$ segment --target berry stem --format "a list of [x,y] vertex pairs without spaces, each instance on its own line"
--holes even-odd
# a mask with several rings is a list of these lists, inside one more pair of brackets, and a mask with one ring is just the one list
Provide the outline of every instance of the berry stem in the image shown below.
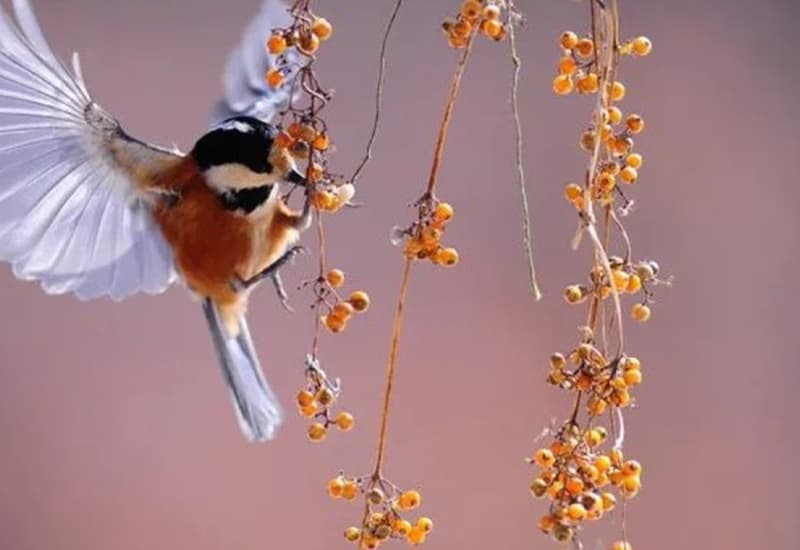
[[511,102],[516,141],[516,162],[523,214],[523,243],[527,260],[531,291],[536,301],[541,300],[542,296],[537,279],[534,259],[533,238],[531,227],[531,220],[526,185],[526,179],[523,160],[523,135],[519,113],[518,88],[522,62],[517,50],[515,23],[515,18],[519,17],[513,3],[509,1],[507,26],[509,34],[510,53],[513,67],[511,89]]

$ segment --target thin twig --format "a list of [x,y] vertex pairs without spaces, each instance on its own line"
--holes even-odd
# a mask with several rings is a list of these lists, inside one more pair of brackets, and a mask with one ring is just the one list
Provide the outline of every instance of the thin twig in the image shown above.
[[529,277],[532,293],[536,301],[541,300],[542,296],[537,279],[534,259],[533,240],[524,166],[523,161],[523,135],[519,113],[518,88],[522,62],[517,50],[515,26],[515,6],[510,2],[508,10],[508,23],[510,51],[513,66],[511,90],[511,102],[514,122],[516,142],[516,161],[523,214],[523,240],[528,266]]
[[379,61],[378,81],[376,86],[375,107],[375,111],[372,129],[366,148],[364,157],[350,179],[351,183],[355,183],[360,174],[372,157],[372,149],[377,136],[380,121],[383,90],[385,75],[386,56],[389,38],[399,11],[404,0],[397,0],[393,11],[386,27],[383,38]]

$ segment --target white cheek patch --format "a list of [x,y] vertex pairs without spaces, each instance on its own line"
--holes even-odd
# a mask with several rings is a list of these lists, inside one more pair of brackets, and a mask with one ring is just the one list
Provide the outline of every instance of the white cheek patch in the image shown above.
[[245,166],[240,164],[227,164],[219,166],[215,166],[205,171],[206,181],[210,187],[221,193],[231,190],[245,189],[259,187],[276,182],[278,178],[273,174],[259,173],[254,172]]

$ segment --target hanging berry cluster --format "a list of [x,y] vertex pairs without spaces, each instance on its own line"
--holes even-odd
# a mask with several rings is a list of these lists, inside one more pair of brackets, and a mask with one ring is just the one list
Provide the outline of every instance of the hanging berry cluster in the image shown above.
[[[372,474],[364,477],[349,477],[342,473],[329,482],[328,490],[332,497],[353,500],[360,494],[364,495],[365,503],[361,526],[345,529],[345,538],[367,549],[375,549],[384,541],[391,539],[404,539],[412,545],[424,543],[433,526],[433,521],[424,516],[412,522],[402,514],[420,505],[421,497],[417,490],[403,491],[383,476],[383,469],[387,439],[387,424],[393,391],[405,305],[412,267],[417,260],[427,260],[437,265],[454,266],[460,261],[456,249],[441,245],[448,224],[454,216],[454,208],[449,204],[439,200],[435,193],[448,129],[474,40],[479,33],[500,41],[508,32],[509,27],[519,20],[510,2],[498,0],[465,0],[456,19],[445,21],[443,27],[451,45],[462,50],[452,81],[439,131],[433,162],[427,186],[421,197],[414,204],[417,218],[409,226],[394,229],[392,242],[403,248],[404,262],[392,336],[375,466]],[[395,15],[402,1],[397,0]]]
[[328,378],[319,361],[319,342],[321,329],[324,325],[331,333],[341,333],[355,313],[367,311],[370,299],[364,291],[353,292],[347,301],[342,298],[339,291],[346,281],[342,270],[327,268],[325,249],[325,235],[322,212],[334,213],[350,203],[355,194],[355,186],[341,176],[330,172],[328,158],[333,149],[330,133],[321,113],[333,96],[330,91],[322,87],[314,72],[314,64],[321,45],[334,34],[331,22],[312,13],[309,0],[296,0],[289,10],[293,21],[288,27],[272,29],[266,44],[267,52],[277,57],[275,66],[266,73],[267,83],[274,88],[290,86],[290,102],[288,108],[278,116],[279,133],[276,140],[279,150],[298,163],[305,163],[306,177],[309,183],[307,199],[316,212],[316,222],[319,245],[319,271],[317,276],[302,286],[312,290],[315,326],[311,353],[305,361],[305,383],[297,398],[299,413],[313,421],[308,430],[308,438],[318,442],[325,438],[331,425],[335,425],[342,431],[349,431],[354,425],[353,416],[347,412],[334,413],[331,409],[337,401],[341,388],[338,380],[334,383]]
[[[649,319],[654,286],[665,282],[658,279],[659,265],[652,260],[633,261],[630,238],[621,221],[633,205],[622,189],[637,183],[644,158],[634,151],[634,137],[645,129],[642,117],[633,113],[626,117],[616,104],[626,97],[626,87],[616,78],[620,59],[624,55],[647,56],[653,45],[645,36],[622,43],[619,38],[619,14],[617,0],[589,0],[592,32],[584,38],[570,31],[562,33],[559,42],[562,52],[552,90],[561,96],[573,93],[597,96],[591,124],[581,137],[580,146],[590,157],[584,183],[566,185],[565,196],[578,212],[580,227],[573,244],[577,249],[584,234],[593,242],[592,263],[587,283],[568,285],[563,294],[569,304],[589,303],[586,325],[581,328],[576,346],[567,353],[551,355],[547,382],[576,395],[571,417],[560,427],[550,430],[551,444],[536,451],[530,461],[540,468],[530,487],[533,496],[550,500],[548,513],[539,521],[539,528],[561,542],[577,541],[584,523],[598,520],[616,507],[618,495],[624,503],[637,495],[641,487],[642,464],[623,458],[624,430],[622,410],[634,403],[633,390],[643,381],[641,360],[624,352],[621,294],[628,294],[639,297],[630,310],[633,319],[643,322]],[[621,539],[613,544],[613,550],[631,550],[623,515]],[[622,255],[611,255],[610,250],[620,248]]]

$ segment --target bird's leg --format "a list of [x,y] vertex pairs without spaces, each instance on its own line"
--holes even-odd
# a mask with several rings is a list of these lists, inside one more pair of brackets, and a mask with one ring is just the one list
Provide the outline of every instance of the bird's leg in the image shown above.
[[287,306],[287,297],[280,278],[280,269],[289,262],[297,255],[306,251],[305,247],[299,246],[294,246],[288,250],[280,257],[262,271],[251,278],[246,280],[238,279],[232,285],[236,292],[242,292],[250,289],[266,278],[272,278],[279,297],[284,305]]

